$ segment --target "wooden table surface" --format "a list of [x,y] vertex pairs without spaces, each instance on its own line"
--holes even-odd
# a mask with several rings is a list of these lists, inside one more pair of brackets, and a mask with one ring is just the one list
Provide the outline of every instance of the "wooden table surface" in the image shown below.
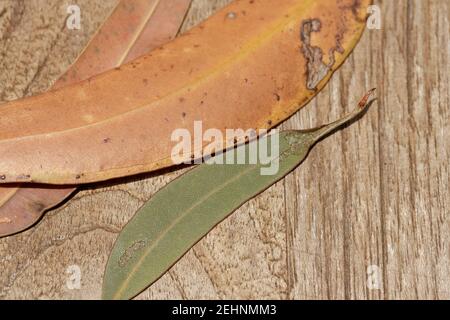
[[[337,118],[352,108],[367,89],[378,87],[378,98],[364,118],[320,143],[301,166],[283,180],[243,206],[206,236],[158,281],[137,298],[143,299],[170,298],[355,299],[450,299],[450,186],[449,182],[450,136],[450,25],[450,2],[446,0],[403,0],[399,1],[375,1],[381,10],[381,29],[367,30],[354,52],[321,93],[308,105],[283,124],[281,128],[308,128]],[[93,299],[101,297],[102,276],[109,252],[118,233],[137,209],[159,189],[181,172],[168,172],[163,175],[150,174],[125,180],[118,184],[105,183],[85,188],[61,206],[49,212],[36,226],[21,234],[0,240],[0,299],[41,298],[74,299]],[[7,101],[46,90],[77,56],[117,0],[100,1],[80,0],[1,0],[0,8],[0,100]],[[194,0],[183,28],[188,29],[228,2],[224,0]],[[73,3],[81,6],[82,30],[65,29],[66,6]],[[73,281],[78,274],[81,278],[79,289]]]

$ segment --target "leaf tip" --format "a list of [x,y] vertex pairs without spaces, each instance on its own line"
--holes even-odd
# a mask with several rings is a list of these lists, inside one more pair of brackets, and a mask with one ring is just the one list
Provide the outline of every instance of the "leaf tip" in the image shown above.
[[366,93],[360,101],[358,105],[361,109],[365,108],[367,106],[369,99],[370,98],[374,96],[376,89],[377,88],[372,88]]

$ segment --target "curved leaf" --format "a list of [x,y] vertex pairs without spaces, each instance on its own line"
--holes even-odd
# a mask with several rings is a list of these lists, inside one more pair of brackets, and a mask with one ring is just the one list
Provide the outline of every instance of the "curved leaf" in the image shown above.
[[[114,246],[107,265],[103,285],[103,299],[129,299],[136,295],[157,279],[172,265],[217,224],[248,200],[261,192],[282,178],[302,162],[313,145],[320,139],[361,114],[365,109],[373,89],[361,101],[357,109],[336,122],[315,129],[302,131],[286,131],[279,134],[279,156],[271,161],[278,161],[279,171],[272,175],[262,175],[260,170],[266,166],[261,160],[255,164],[203,164],[174,180],[152,197],[137,213],[121,232]],[[234,154],[235,158],[243,149],[249,163],[250,150],[257,144],[264,145],[276,141],[278,133],[238,147]]]

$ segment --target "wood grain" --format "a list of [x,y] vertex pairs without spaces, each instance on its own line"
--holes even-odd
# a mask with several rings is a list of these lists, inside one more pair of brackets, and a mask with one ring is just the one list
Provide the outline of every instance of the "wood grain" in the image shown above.
[[[202,240],[165,275],[141,295],[139,299],[192,298],[357,299],[450,299],[450,241],[449,198],[450,120],[449,114],[450,92],[449,66],[450,58],[450,4],[445,0],[376,1],[381,9],[382,24],[380,30],[367,30],[355,51],[316,99],[283,124],[281,128],[306,128],[335,119],[352,108],[366,89],[377,86],[379,98],[365,117],[317,145],[303,164],[285,179],[243,206]],[[184,170],[160,174],[150,174],[86,188],[57,209],[51,211],[33,228],[19,235],[0,240],[0,299],[44,298],[69,299],[94,299],[100,297],[102,276],[109,251],[118,232],[138,208],[160,188]],[[5,101],[46,90],[79,53],[116,1],[69,1],[80,5],[82,14],[82,30],[75,31],[64,28],[67,0],[0,1],[0,98]],[[194,0],[182,30],[184,32],[230,1]],[[73,265],[81,270],[81,288],[68,289]],[[379,286],[367,286],[378,274]],[[376,272],[368,274],[369,265]]]

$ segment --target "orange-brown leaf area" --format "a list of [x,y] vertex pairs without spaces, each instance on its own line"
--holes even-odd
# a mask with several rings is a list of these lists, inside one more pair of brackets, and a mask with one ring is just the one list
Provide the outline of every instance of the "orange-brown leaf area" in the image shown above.
[[[162,2],[158,0],[123,0],[118,3],[114,10],[73,64],[62,77],[61,76],[52,87],[57,88],[86,79],[103,71],[114,68],[126,61],[131,60],[143,54],[175,37],[178,31],[190,4],[191,0],[167,0]],[[68,197],[76,189],[72,186],[66,186],[54,187],[42,185],[22,185],[14,184],[0,187],[0,236],[6,236],[23,230],[37,221],[42,215],[45,210],[56,205]],[[128,28],[123,28],[124,24]]]

